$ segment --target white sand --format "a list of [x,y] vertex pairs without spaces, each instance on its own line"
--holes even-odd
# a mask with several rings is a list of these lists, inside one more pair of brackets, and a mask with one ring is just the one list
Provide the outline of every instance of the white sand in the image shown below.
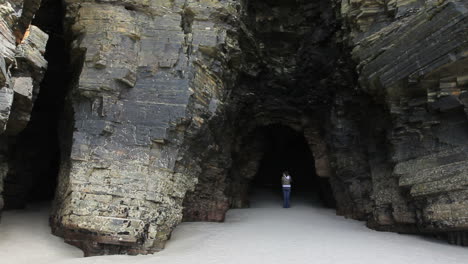
[[47,224],[47,209],[43,207],[22,211],[8,211],[4,213],[0,229],[0,263],[5,264],[79,263],[86,264],[137,264],[142,263],[187,264],[191,263],[216,264],[242,263],[263,264],[283,263],[292,264],[297,263],[382,264],[389,263],[393,264],[468,263],[468,248],[453,246],[446,243],[417,236],[378,232],[367,229],[364,223],[336,216],[333,210],[321,208],[306,200],[298,201],[294,196],[291,209],[280,208],[280,197],[262,194],[249,209],[229,210],[225,223],[183,223],[177,227],[165,250],[154,255],[144,256],[110,256],[83,258],[81,251],[62,242],[62,240],[50,234],[50,229]]

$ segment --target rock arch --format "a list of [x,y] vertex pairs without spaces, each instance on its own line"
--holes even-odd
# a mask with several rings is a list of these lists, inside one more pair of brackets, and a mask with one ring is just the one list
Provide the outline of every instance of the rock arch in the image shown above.
[[[457,244],[467,244],[467,159],[467,51],[468,9],[466,1],[366,1],[303,0],[225,1],[168,0],[154,1],[87,1],[65,0],[64,38],[69,45],[70,62],[67,66],[70,75],[60,131],[60,171],[51,222],[55,233],[83,249],[87,255],[104,254],[144,254],[160,251],[181,219],[222,221],[227,208],[245,206],[248,181],[257,170],[262,150],[258,140],[248,140],[255,128],[278,124],[302,131],[315,159],[316,174],[328,178],[336,204],[337,214],[366,221],[370,227],[380,230],[435,234]],[[36,83],[41,80],[44,67],[40,49],[19,55],[35,54],[40,64],[20,71],[22,76],[15,76],[12,61],[25,62],[15,51],[14,24],[25,25],[38,1],[27,1],[33,4],[21,19],[12,16],[20,10],[20,1],[14,1],[5,11],[5,50],[0,61],[0,132],[0,178],[9,171],[8,137],[3,132],[15,118],[13,95],[16,91],[11,77],[31,77]],[[30,42],[26,41],[17,47],[28,50]]]

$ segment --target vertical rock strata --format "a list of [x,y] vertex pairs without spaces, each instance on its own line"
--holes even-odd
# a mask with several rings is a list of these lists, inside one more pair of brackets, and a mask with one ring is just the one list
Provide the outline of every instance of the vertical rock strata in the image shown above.
[[197,165],[193,164],[196,157],[184,155],[193,135],[217,108],[217,100],[223,84],[212,69],[214,58],[226,41],[226,26],[224,21],[230,10],[230,3],[214,1],[134,1],[66,1],[66,22],[72,36],[72,60],[83,65],[69,96],[70,110],[70,120],[74,121],[71,135],[69,156],[64,157],[60,174],[53,220],[56,233],[62,235],[66,241],[82,248],[87,255],[121,253],[151,253],[162,249],[172,230],[182,220],[182,201],[187,190],[195,188]]

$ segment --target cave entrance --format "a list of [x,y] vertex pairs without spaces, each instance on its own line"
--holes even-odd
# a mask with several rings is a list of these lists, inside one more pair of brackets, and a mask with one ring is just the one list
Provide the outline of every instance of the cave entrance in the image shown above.
[[18,134],[8,136],[8,172],[4,181],[4,190],[3,195],[5,203],[5,209],[22,209],[33,203],[49,202],[53,200],[57,185],[57,181],[60,165],[60,136],[59,127],[63,122],[63,113],[65,97],[67,93],[71,76],[68,48],[63,33],[63,9],[61,0],[43,0],[31,23],[48,34],[49,38],[44,56],[48,62],[48,66],[41,83],[38,94],[34,95],[36,99],[32,110],[30,119],[26,127]]
[[304,131],[300,130],[296,130],[284,125],[269,125],[256,129],[255,138],[260,141],[259,153],[261,158],[259,159],[256,173],[251,181],[249,188],[249,200],[258,198],[263,199],[254,192],[262,192],[271,196],[282,198],[281,178],[284,171],[289,171],[292,178],[292,191],[291,196],[292,206],[294,206],[294,202],[320,204],[329,207],[334,207],[334,202],[328,178],[319,177],[316,172],[315,163],[315,159],[310,146],[304,135]]
[[4,182],[4,191],[5,209],[23,209],[30,203],[50,201],[54,198],[54,195],[57,184],[57,178],[59,166],[59,151],[58,146],[55,141],[56,132],[42,124],[37,124],[41,118],[32,117],[30,124],[25,130],[9,142],[9,170]]

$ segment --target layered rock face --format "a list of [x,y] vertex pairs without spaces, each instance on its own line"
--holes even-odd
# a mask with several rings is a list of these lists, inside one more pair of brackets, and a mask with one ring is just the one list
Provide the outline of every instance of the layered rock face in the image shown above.
[[219,98],[222,94],[222,83],[216,73],[216,66],[213,57],[218,56],[222,45],[227,45],[226,30],[230,6],[216,1],[167,1],[111,1],[107,3],[83,1],[66,1],[66,20],[72,39],[72,60],[77,66],[77,78],[68,97],[68,119],[74,121],[64,132],[64,146],[71,150],[63,155],[53,221],[55,232],[63,236],[66,241],[80,247],[88,254],[119,253],[151,253],[162,249],[172,230],[182,220],[182,201],[187,191],[195,186],[199,169],[197,157],[188,154],[194,137],[207,118],[217,111]]
[[[355,120],[345,114],[340,118],[353,123],[364,123],[375,127],[373,131],[361,133],[360,137],[365,138],[372,184],[373,207],[371,211],[371,227],[394,230],[406,226],[416,226],[418,231],[442,233],[455,243],[466,245],[466,183],[466,141],[468,134],[466,123],[466,87],[468,35],[468,6],[466,1],[391,1],[385,4],[377,4],[371,1],[358,1],[354,3],[343,3],[341,11],[350,34],[348,40],[353,47],[352,55],[357,64],[359,76],[359,89],[372,98],[373,104],[379,103],[381,110]],[[343,105],[344,109],[352,110],[355,99],[349,99]],[[386,119],[373,123],[372,119]]]
[[[234,86],[226,104],[230,107],[225,115],[227,122],[220,127],[212,130],[223,152],[219,151],[213,159],[207,162],[206,170],[199,175],[199,183],[194,193],[186,196],[184,217],[188,220],[222,220],[228,207],[248,207],[248,192],[270,143],[262,130],[268,130],[279,126],[280,130],[289,128],[303,135],[315,158],[316,173],[324,183],[325,190],[329,190],[327,181],[330,175],[328,157],[323,134],[324,128],[318,124],[327,122],[325,116],[335,88],[348,82],[340,69],[335,71],[342,56],[334,34],[337,27],[333,7],[329,1],[320,1],[313,3],[305,1],[249,1],[241,4],[239,15],[240,30],[237,35],[241,52],[238,65],[231,63],[230,71],[235,71]],[[285,161],[277,169],[295,169]]]
[[[72,61],[76,64],[77,76],[67,100],[69,120],[75,120],[64,132],[63,146],[71,151],[64,151],[52,222],[55,233],[83,249],[87,255],[117,253],[150,253],[162,249],[172,230],[182,219],[183,213],[186,220],[201,220],[222,221],[229,206],[244,206],[247,199],[245,195],[262,153],[245,150],[253,160],[235,157],[257,127],[277,123],[296,125],[298,130],[309,129],[308,140],[321,139],[313,145],[319,161],[323,163],[324,141],[320,138],[319,129],[304,113],[316,102],[328,102],[333,94],[326,89],[334,82],[323,81],[323,88],[318,83],[332,74],[334,60],[328,64],[325,52],[336,49],[325,47],[333,38],[333,30],[321,31],[312,29],[322,22],[334,27],[333,10],[326,1],[316,4],[298,3],[248,3],[208,1],[174,1],[147,3],[113,1],[109,3],[77,2],[68,1],[66,21],[72,40]],[[297,63],[296,52],[301,52],[301,60],[312,60],[315,64]],[[281,93],[296,85],[300,88],[291,90],[293,94],[281,99]],[[298,79],[307,80],[319,87],[314,90]],[[308,75],[309,70],[316,70],[320,80]],[[301,12],[298,20],[288,18],[295,12]],[[311,53],[303,45],[317,49]],[[261,20],[265,27],[256,24],[255,20]],[[288,115],[279,114],[286,109]],[[268,42],[277,39],[273,46]],[[253,115],[252,121],[244,118]],[[296,33],[297,26],[303,29]],[[268,13],[278,14],[277,18]]]
[[[287,169],[294,173],[313,174],[312,180],[303,183],[313,185],[325,205],[335,207],[339,215],[366,221],[371,228],[387,231],[434,234],[457,244],[468,245],[467,162],[468,67],[468,4],[461,0],[434,1],[306,0],[273,1],[153,0],[63,1],[64,18],[46,19],[63,8],[59,1],[45,0],[40,2],[0,2],[2,58],[0,67],[0,178],[7,176],[4,193],[11,208],[24,205],[35,176],[41,173],[58,180],[51,219],[53,232],[82,249],[86,255],[113,254],[145,254],[160,251],[180,221],[223,221],[228,208],[248,207],[252,184],[270,172],[263,173],[265,166],[271,166],[273,174]],[[301,170],[291,157],[280,164],[265,164],[274,148],[287,152],[288,139],[305,146],[295,148],[311,163]],[[47,51],[51,62],[38,96],[39,87],[46,65],[43,55],[47,36],[35,26],[28,27],[35,12],[35,24],[53,33]],[[32,140],[35,136],[48,134],[42,145]],[[46,142],[52,142],[53,150],[43,151]],[[14,15],[22,8],[22,16]],[[50,165],[41,167],[46,159]]]
[[37,27],[31,24],[34,14],[39,8],[40,1],[4,1],[0,1],[0,85],[0,208],[0,212],[4,205],[3,196],[9,196],[5,199],[23,199],[22,186],[10,189],[8,194],[4,189],[3,182],[15,177],[14,166],[10,155],[15,149],[14,143],[18,134],[24,130],[30,119],[33,106],[39,92],[39,88],[47,67],[47,62],[44,58],[46,44],[49,36]]

